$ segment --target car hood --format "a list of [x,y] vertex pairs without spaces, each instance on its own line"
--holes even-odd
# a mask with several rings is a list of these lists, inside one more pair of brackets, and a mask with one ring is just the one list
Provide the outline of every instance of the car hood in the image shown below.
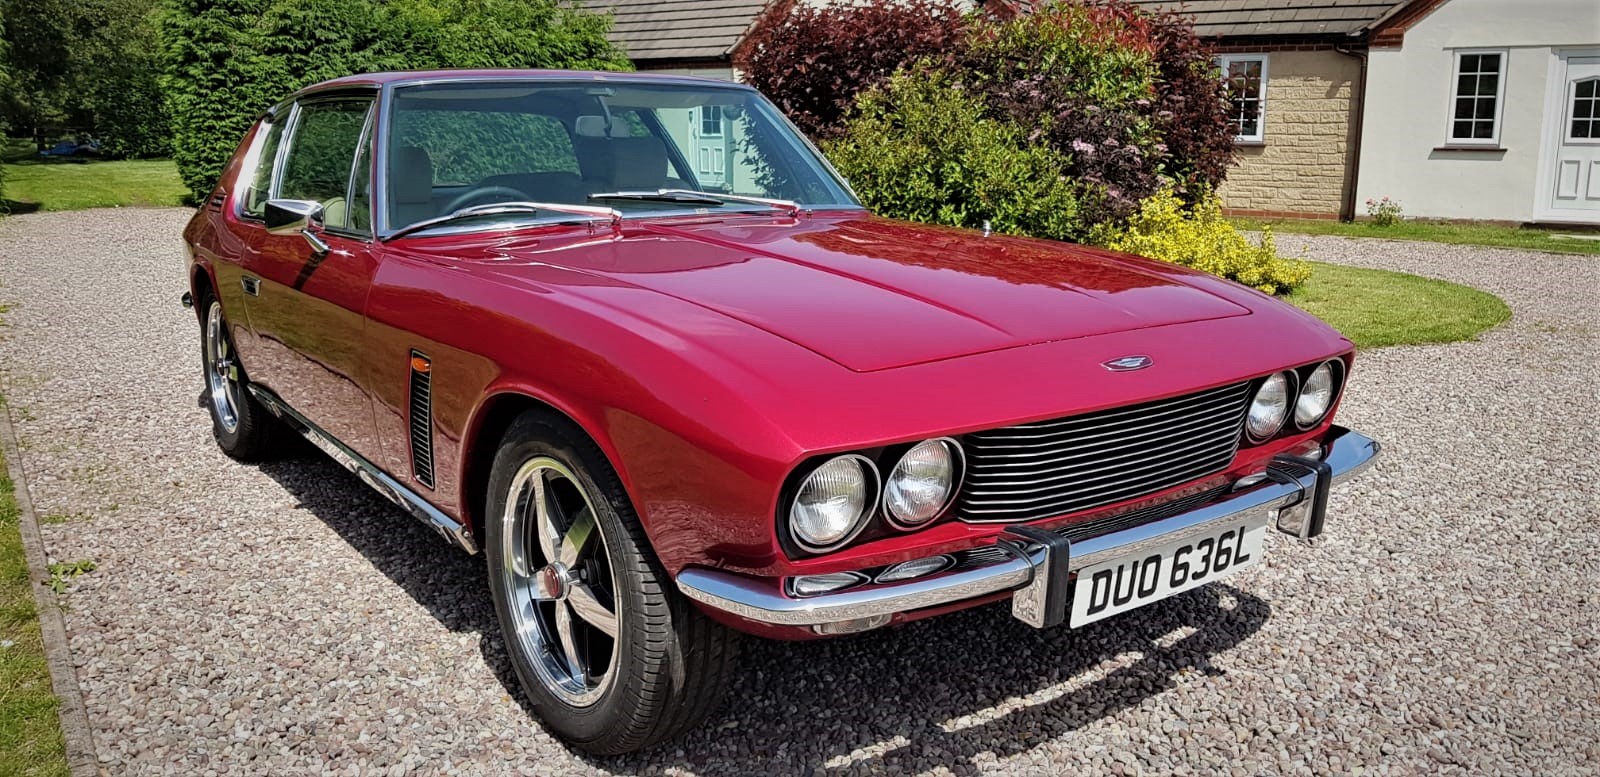
[[[789,220],[744,219],[630,224],[623,239],[539,253],[538,259],[688,301],[781,337],[861,373],[1058,340],[1251,314],[1251,310],[1180,268],[1075,245],[1020,239],[859,216]],[[502,244],[502,252],[524,253]]]

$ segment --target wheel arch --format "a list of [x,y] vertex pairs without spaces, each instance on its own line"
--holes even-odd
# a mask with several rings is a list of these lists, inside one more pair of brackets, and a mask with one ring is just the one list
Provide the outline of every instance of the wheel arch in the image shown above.
[[463,521],[477,538],[483,536],[489,477],[502,435],[516,418],[528,411],[544,413],[569,423],[596,445],[616,474],[642,523],[645,522],[632,486],[614,447],[606,436],[596,433],[597,423],[581,420],[581,413],[558,405],[552,398],[542,397],[522,387],[512,388],[508,387],[488,393],[473,413],[462,440],[460,500]]

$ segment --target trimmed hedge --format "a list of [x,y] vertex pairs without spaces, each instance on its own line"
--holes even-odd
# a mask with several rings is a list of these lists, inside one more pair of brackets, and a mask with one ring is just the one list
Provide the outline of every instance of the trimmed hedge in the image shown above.
[[1030,143],[1019,126],[986,116],[979,98],[951,84],[935,69],[900,72],[881,87],[863,94],[855,115],[839,138],[824,142],[825,153],[868,205],[878,213],[914,221],[978,228],[987,223],[996,231],[1062,239],[1078,237],[1078,189],[1066,175],[1062,159],[1046,147]]
[[163,70],[162,83],[172,121],[173,155],[183,180],[197,200],[205,197],[251,123],[264,110],[303,86],[343,75],[384,70],[466,67],[560,68],[610,70],[629,70],[629,61],[606,41],[611,17],[581,12],[558,0],[168,0],[160,19]]

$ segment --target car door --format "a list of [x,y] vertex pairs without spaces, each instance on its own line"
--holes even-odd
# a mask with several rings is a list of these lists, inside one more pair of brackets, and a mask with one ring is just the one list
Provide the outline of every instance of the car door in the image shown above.
[[243,264],[246,304],[262,357],[249,366],[251,380],[262,384],[332,436],[360,452],[373,451],[371,406],[361,381],[365,332],[364,306],[378,265],[372,235],[370,183],[375,100],[369,94],[306,98],[294,107],[272,185],[272,200],[312,201],[321,205],[321,217],[305,233],[274,234],[258,229]]

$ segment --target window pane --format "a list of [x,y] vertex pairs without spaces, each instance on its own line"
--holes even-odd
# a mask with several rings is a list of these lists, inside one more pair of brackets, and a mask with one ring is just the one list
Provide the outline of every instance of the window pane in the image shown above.
[[[1482,75],[1477,78],[1477,87],[1476,94],[1482,96],[1492,97],[1496,96],[1498,81],[1498,75]],[[1471,92],[1464,92],[1462,94],[1470,94]]]
[[1472,136],[1472,121],[1456,121],[1453,125],[1452,139],[1470,139]]
[[1597,101],[1590,100],[1579,99],[1574,101],[1573,109],[1572,113],[1575,118],[1589,119],[1593,116],[1593,111]]
[[365,100],[312,103],[303,107],[285,163],[279,195],[286,198],[322,202],[326,226],[332,228],[349,228],[347,194],[355,155],[370,102]]
[[1479,68],[1480,55],[1472,54],[1461,55],[1460,73],[1477,73]]
[[278,122],[265,129],[266,135],[260,147],[255,168],[249,178],[248,187],[241,197],[243,212],[247,215],[258,218],[262,216],[266,200],[270,197],[270,188],[274,163],[284,129],[284,122]]
[[1578,83],[1576,87],[1576,96],[1580,98],[1592,98],[1596,96],[1597,85],[1600,85],[1600,80],[1590,79]]
[[1593,133],[1596,125],[1600,123],[1593,120],[1584,120],[1580,119],[1572,122],[1570,137],[1575,138],[1586,138],[1596,137]]
[[1459,119],[1469,119],[1473,117],[1475,112],[1474,109],[1475,99],[1468,97],[1465,97],[1456,99],[1456,108],[1454,118]]
[[372,151],[373,145],[370,135],[363,144],[355,163],[355,168],[352,178],[349,200],[349,224],[352,229],[365,233],[371,233],[371,185],[370,180]]
[[1494,120],[1495,104],[1493,98],[1479,98],[1476,102],[1476,114],[1475,118],[1482,120]]
[[1479,121],[1474,123],[1474,129],[1472,137],[1475,139],[1492,139],[1493,135],[1493,126],[1492,122],[1486,121]]
[[1463,74],[1458,77],[1457,90],[1457,95],[1472,95],[1477,93],[1476,85],[1478,77],[1472,74]]
[[1499,70],[1500,54],[1481,54],[1478,71],[1484,73],[1498,73]]

